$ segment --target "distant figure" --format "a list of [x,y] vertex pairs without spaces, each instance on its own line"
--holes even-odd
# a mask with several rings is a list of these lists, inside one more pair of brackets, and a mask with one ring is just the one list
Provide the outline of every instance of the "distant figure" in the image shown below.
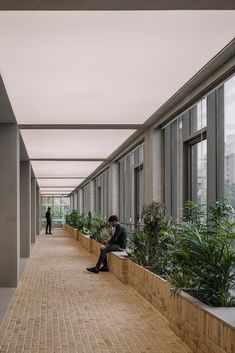
[[[46,229],[46,234],[53,234],[51,232],[51,207],[48,207],[48,209],[46,213],[46,222],[47,220]],[[49,229],[49,233],[48,232]]]
[[[106,272],[108,271],[106,254],[109,252],[116,251],[121,251],[125,249],[127,242],[127,236],[126,229],[122,226],[120,224],[117,216],[116,215],[112,215],[108,220],[111,226],[115,228],[115,231],[113,235],[109,241],[106,241],[102,243],[106,246],[102,248],[101,249],[101,250],[99,258],[95,267],[89,268],[87,268],[88,271],[93,273]],[[102,263],[103,265],[104,266],[100,267]]]

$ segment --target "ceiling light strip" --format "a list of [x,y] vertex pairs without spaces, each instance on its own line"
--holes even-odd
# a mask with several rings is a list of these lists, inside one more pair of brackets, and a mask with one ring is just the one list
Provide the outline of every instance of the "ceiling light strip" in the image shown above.
[[56,130],[60,129],[65,130],[75,130],[73,129],[82,130],[111,130],[115,130],[119,129],[124,130],[136,130],[138,129],[143,125],[139,124],[19,124],[19,128],[22,130],[38,130],[36,129],[43,130]]
[[57,161],[74,162],[91,162],[104,161],[107,159],[103,158],[30,158],[30,161],[54,161],[59,162]]
[[84,179],[87,177],[75,176],[63,176],[65,177],[61,176],[63,177],[49,176],[51,177],[45,176],[44,177],[40,176],[42,177],[37,177],[37,179]]

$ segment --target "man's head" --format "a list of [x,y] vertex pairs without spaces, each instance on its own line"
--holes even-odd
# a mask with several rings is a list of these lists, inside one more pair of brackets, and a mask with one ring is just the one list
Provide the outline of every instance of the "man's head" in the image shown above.
[[48,211],[52,210],[51,209],[51,207],[48,207]]
[[114,228],[119,222],[118,217],[115,215],[113,215],[109,217],[108,221]]

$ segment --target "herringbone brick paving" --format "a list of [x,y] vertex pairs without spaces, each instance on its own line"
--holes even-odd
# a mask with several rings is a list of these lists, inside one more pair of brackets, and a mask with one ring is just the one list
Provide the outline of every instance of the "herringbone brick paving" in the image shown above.
[[86,267],[94,264],[96,258],[80,247],[78,243],[63,231],[58,231],[52,236],[39,236],[32,255],[29,260],[5,319],[0,332],[0,353],[140,353],[191,353],[190,349],[176,336],[170,330],[167,320],[136,292],[128,286],[123,284],[110,273],[91,274],[86,271]]

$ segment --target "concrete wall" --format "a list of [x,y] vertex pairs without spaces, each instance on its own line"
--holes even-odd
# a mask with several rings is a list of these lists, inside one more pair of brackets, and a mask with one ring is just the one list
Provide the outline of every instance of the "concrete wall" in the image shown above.
[[31,166],[29,161],[20,162],[20,257],[25,258],[30,257],[31,247]]
[[36,180],[33,176],[33,178],[31,178],[31,242],[33,245],[36,241]]
[[20,184],[19,137],[19,131],[16,124],[0,124],[0,166],[1,170],[0,177],[0,255],[0,287],[16,287],[18,283],[19,277],[20,241]]

